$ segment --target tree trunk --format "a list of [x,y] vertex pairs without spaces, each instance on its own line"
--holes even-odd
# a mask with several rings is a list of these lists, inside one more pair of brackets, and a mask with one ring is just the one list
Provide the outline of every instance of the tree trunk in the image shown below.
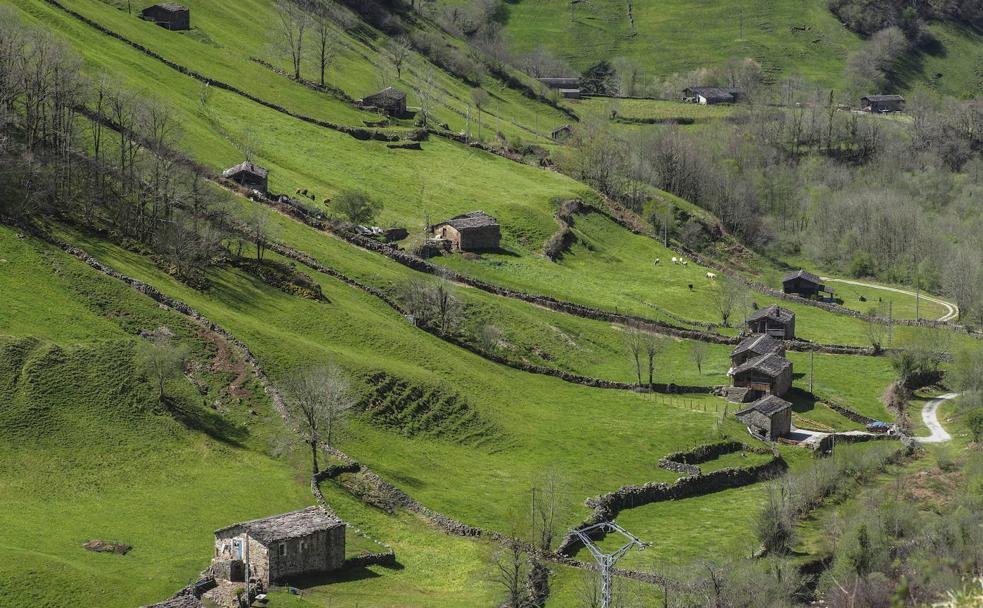
[[312,455],[312,473],[316,476],[319,472],[317,452],[318,444],[317,439],[312,439],[310,443],[311,443]]

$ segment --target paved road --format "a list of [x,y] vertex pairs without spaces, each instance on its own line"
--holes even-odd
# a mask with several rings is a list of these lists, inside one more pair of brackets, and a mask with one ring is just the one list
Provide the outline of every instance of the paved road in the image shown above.
[[[821,277],[821,280],[829,282],[837,282],[851,285],[883,290],[916,297],[916,293],[912,291],[857,281],[827,277]],[[955,320],[958,316],[958,309],[955,305],[940,299],[920,293],[917,295],[921,299],[938,304],[946,308],[946,313],[937,319],[939,321],[950,321]]]
[[937,412],[938,408],[944,401],[952,399],[959,395],[955,393],[950,393],[941,396],[928,402],[922,411],[922,420],[929,429],[931,433],[928,437],[915,437],[919,442],[926,443],[937,443],[949,441],[951,436],[941,425],[937,417]]

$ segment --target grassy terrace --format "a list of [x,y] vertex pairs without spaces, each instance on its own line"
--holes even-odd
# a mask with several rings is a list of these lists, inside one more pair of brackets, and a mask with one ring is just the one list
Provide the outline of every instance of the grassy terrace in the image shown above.
[[[347,125],[361,126],[363,120],[379,120],[378,114],[357,110],[344,100],[308,89],[274,74],[249,58],[264,59],[288,71],[292,69],[288,59],[274,50],[272,44],[279,21],[270,2],[265,0],[215,1],[190,0],[193,30],[181,33],[167,31],[126,12],[126,3],[119,0],[82,0],[70,4],[72,9],[174,61],[208,76],[229,82],[250,93],[305,115]],[[328,84],[341,87],[351,98],[361,98],[382,88],[378,66],[386,36],[365,26],[351,33],[336,29],[333,34],[340,43],[340,53],[326,74]],[[530,100],[491,77],[484,77],[482,84],[492,97],[485,126],[493,125],[511,137],[538,139],[534,131],[547,133],[554,125],[570,121],[562,113],[546,105]],[[470,88],[430,63],[425,57],[413,52],[401,79],[390,83],[407,91],[410,107],[421,104],[417,90],[428,73],[432,74],[439,94],[436,115],[440,122],[446,122],[456,131],[464,131],[467,105],[471,103]],[[312,57],[306,57],[301,74],[311,80],[318,80],[319,68]],[[314,35],[308,31],[308,43],[314,45]],[[22,1],[21,6],[28,7],[31,3]]]
[[[571,523],[578,514],[582,498],[626,483],[674,479],[674,475],[655,467],[659,455],[711,439],[715,415],[675,408],[635,393],[589,389],[491,364],[412,328],[401,317],[372,298],[326,277],[318,277],[330,303],[318,303],[289,296],[233,270],[215,272],[211,291],[201,294],[173,281],[141,257],[82,235],[67,235],[92,254],[126,274],[137,277],[190,304],[246,341],[275,378],[300,365],[327,359],[336,360],[357,374],[381,371],[431,389],[456,393],[494,429],[480,439],[485,447],[478,449],[465,442],[394,432],[360,423],[346,450],[431,507],[473,524],[500,529],[507,528],[509,512],[523,508],[529,487],[544,470],[554,467],[571,485]],[[729,418],[723,427],[727,433],[743,434],[741,426]],[[690,402],[707,402],[712,410],[718,398],[693,396]]]

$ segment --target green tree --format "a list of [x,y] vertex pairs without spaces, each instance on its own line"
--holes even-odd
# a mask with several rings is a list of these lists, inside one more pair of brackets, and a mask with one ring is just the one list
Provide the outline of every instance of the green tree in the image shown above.
[[180,376],[183,372],[187,356],[186,350],[169,336],[158,333],[138,344],[136,352],[136,365],[145,378],[153,382],[156,388],[158,401],[162,402],[167,398],[166,385],[167,381]]
[[588,68],[583,74],[580,79],[581,91],[586,94],[611,95],[616,93],[618,87],[617,74],[611,63],[606,60],[603,60]]
[[366,192],[359,190],[347,190],[340,193],[336,198],[334,204],[335,209],[345,217],[353,224],[370,224],[383,208],[381,203],[372,199]]

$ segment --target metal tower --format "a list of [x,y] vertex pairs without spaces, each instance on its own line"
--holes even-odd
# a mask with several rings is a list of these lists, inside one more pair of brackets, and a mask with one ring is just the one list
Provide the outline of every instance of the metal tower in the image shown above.
[[[629,552],[631,548],[636,546],[640,549],[644,549],[648,545],[613,522],[604,522],[579,529],[575,529],[574,533],[594,557],[598,564],[601,578],[601,586],[602,608],[610,608],[612,600],[612,571],[616,562]],[[615,532],[626,538],[628,542],[620,548],[609,554],[603,553],[590,537],[591,533],[599,531],[605,534]]]

